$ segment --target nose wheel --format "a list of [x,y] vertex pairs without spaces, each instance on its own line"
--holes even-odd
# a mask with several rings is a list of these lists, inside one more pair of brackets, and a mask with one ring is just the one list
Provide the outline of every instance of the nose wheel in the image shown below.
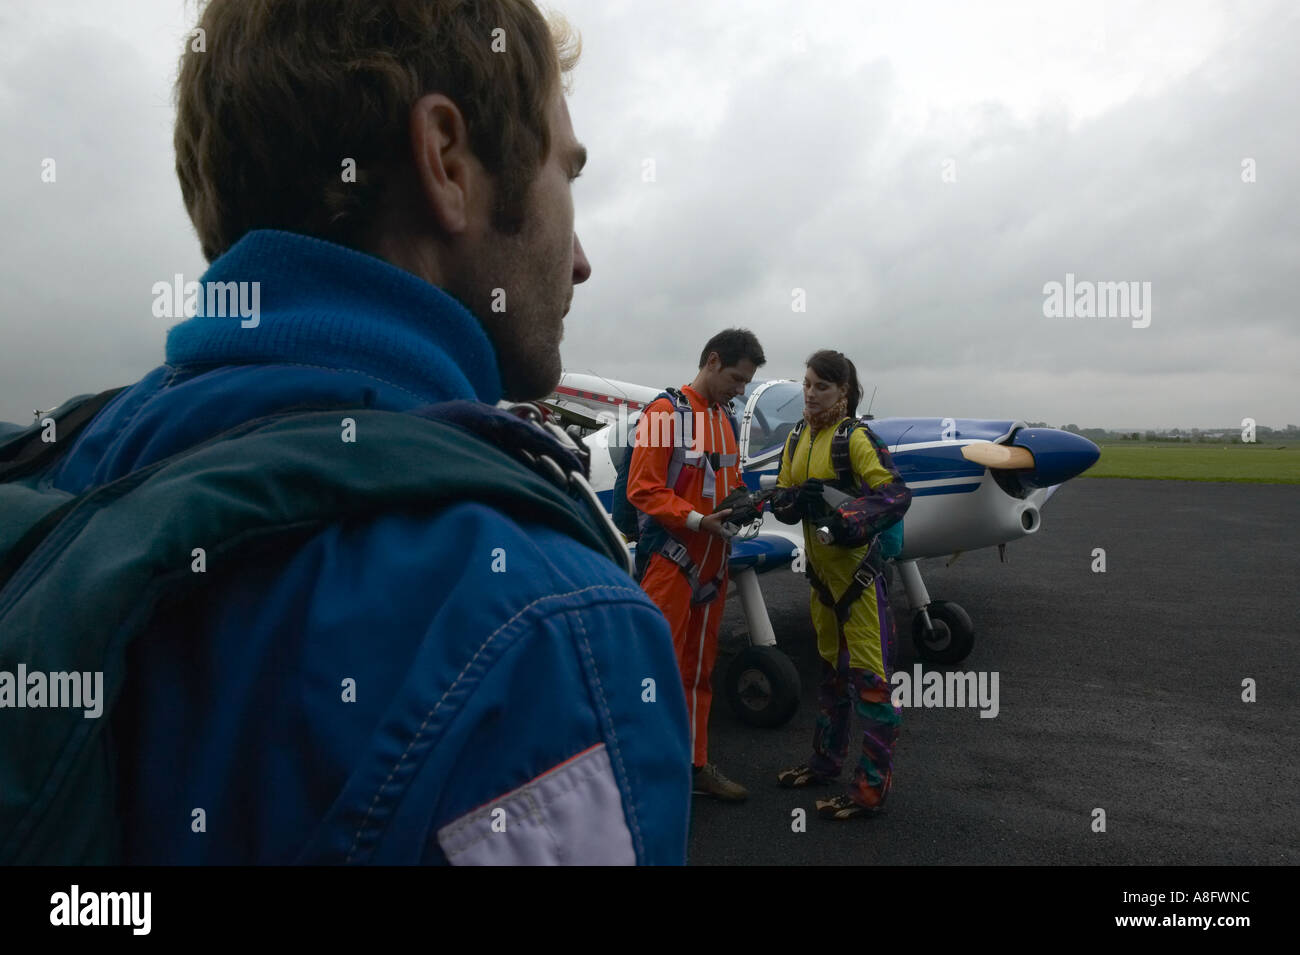
[[965,659],[973,649],[974,629],[970,618],[964,609],[955,603],[939,600],[916,612],[912,621],[913,642],[918,656],[926,662],[937,664],[955,664]]
[[725,674],[726,692],[729,703],[739,719],[752,726],[772,728],[785,724],[794,714],[800,702],[801,682],[795,665],[783,652],[774,646],[750,646],[739,653],[731,662]]

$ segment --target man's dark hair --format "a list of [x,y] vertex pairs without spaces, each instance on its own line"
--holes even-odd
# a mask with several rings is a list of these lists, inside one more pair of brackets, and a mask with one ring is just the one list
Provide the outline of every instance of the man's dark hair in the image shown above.
[[761,346],[756,336],[749,329],[735,328],[725,330],[714,335],[708,342],[701,353],[698,367],[702,368],[707,364],[710,353],[717,352],[723,368],[735,366],[743,359],[748,359],[757,367],[764,365],[766,360]]

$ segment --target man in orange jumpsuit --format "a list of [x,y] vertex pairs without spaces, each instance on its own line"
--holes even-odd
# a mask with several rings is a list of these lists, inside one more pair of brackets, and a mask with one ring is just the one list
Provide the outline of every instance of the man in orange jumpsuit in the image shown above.
[[749,795],[744,787],[726,778],[707,758],[707,727],[712,697],[711,678],[717,651],[717,634],[724,608],[731,534],[722,526],[729,510],[713,513],[717,504],[741,483],[737,440],[730,411],[730,400],[741,394],[765,359],[757,338],[747,329],[730,329],[713,336],[701,352],[698,374],[692,383],[655,400],[646,409],[639,422],[628,472],[627,499],[641,513],[639,542],[640,562],[645,567],[641,586],[666,617],[672,633],[689,713],[695,792],[730,801],[742,801]]

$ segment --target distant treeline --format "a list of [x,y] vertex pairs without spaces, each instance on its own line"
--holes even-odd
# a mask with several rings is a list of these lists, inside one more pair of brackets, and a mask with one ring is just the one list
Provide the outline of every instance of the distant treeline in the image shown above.
[[[1095,442],[1133,441],[1144,442],[1228,444],[1243,444],[1241,429],[1184,429],[1174,428],[1165,430],[1127,431],[1122,432],[1098,428],[1081,428],[1075,424],[1059,425],[1060,430],[1070,431],[1081,435]],[[1300,442],[1300,427],[1289,425],[1283,430],[1257,425],[1255,429],[1255,444]],[[1044,428],[1053,427],[1044,422],[1028,422],[1029,427]]]

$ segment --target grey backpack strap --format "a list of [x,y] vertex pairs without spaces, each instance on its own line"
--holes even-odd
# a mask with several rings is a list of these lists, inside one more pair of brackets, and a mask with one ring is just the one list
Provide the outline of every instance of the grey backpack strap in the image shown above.
[[[37,472],[46,467],[70,447],[74,438],[109,402],[125,389],[120,387],[91,396],[80,396],[70,399],[54,410],[39,414],[38,420],[26,429],[9,436],[0,443],[0,483],[15,480]],[[47,420],[54,423],[54,441],[45,439]]]
[[692,589],[692,605],[707,604],[718,598],[719,592],[718,586],[722,578],[722,574],[710,582],[701,582],[698,565],[690,558],[686,546],[670,535],[657,552],[676,565],[686,577]]
[[861,423],[858,419],[847,417],[838,424],[832,438],[830,453],[832,467],[836,474],[836,482],[845,493],[858,494],[855,485],[851,454],[851,440],[853,431],[857,429]]

